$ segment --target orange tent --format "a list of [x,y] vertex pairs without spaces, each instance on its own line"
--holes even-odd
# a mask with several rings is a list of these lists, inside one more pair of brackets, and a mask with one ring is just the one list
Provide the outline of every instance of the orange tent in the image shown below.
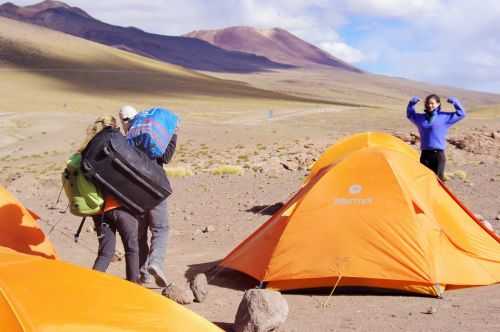
[[297,289],[340,286],[359,286],[400,290],[438,296],[446,289],[500,283],[500,241],[496,234],[483,227],[474,217],[447,189],[432,172],[418,162],[418,155],[402,141],[379,132],[354,136],[330,148],[312,168],[313,175],[287,204],[229,254],[219,265],[243,272],[275,289]]
[[30,213],[4,189],[0,185],[0,331],[19,332],[32,332],[36,331],[53,332],[106,332],[199,331],[215,332],[221,330],[211,323],[185,308],[147,289],[113,276],[79,267],[54,259],[55,255],[51,243],[37,226]]
[[220,332],[221,330],[208,321],[185,308],[147,289],[116,277],[79,267],[56,260],[50,260],[39,257],[16,253],[12,250],[0,247],[0,318],[0,331],[19,332],[39,331],[78,332],[139,332],[163,331],[161,332],[195,331]]
[[53,247],[37,224],[36,219],[39,219],[35,214],[28,210],[18,201],[4,188],[0,185],[0,247],[6,247],[14,250],[18,252],[33,255],[49,258],[57,258]]
[[403,153],[416,160],[419,160],[419,155],[417,151],[410,146],[394,136],[385,133],[373,132],[365,132],[350,136],[340,140],[335,144],[329,147],[314,164],[311,169],[307,180],[314,178],[322,169],[336,163],[351,153],[364,148],[371,147],[381,147]]

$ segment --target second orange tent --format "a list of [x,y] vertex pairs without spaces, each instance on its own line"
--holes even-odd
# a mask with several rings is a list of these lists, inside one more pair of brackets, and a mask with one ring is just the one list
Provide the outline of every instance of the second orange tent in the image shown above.
[[296,195],[280,210],[229,254],[219,265],[243,272],[275,289],[296,289],[341,286],[359,286],[392,289],[439,296],[447,289],[500,283],[500,242],[495,233],[484,228],[464,206],[458,201],[430,170],[419,163],[417,153],[402,141],[384,133],[366,133],[351,137],[330,148],[313,167],[310,177]]

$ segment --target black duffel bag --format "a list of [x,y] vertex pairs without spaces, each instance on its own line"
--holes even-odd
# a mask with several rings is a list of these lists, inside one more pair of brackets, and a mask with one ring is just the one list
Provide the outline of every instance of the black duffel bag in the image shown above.
[[133,212],[140,214],[153,208],[169,196],[172,192],[171,186],[163,169],[156,161],[152,160],[144,153],[133,146],[129,145],[125,136],[121,134],[120,130],[109,127],[99,132],[88,144],[82,153],[82,170],[85,177],[92,182],[104,192],[115,196],[122,204]]

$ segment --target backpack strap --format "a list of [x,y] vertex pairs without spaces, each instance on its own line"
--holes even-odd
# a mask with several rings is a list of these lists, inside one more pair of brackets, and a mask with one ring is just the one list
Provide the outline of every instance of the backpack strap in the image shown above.
[[74,239],[75,243],[78,243],[79,237],[82,230],[82,229],[87,217],[85,217],[87,216],[83,217],[79,226],[76,233],[75,232]]

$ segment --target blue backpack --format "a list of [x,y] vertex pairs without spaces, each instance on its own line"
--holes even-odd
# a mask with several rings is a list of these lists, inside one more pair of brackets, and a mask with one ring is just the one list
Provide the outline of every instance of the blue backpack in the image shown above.
[[134,118],[129,129],[127,136],[129,144],[133,145],[145,152],[151,159],[155,159],[163,155],[174,133],[179,121],[179,117],[167,109],[156,107],[137,114]]

